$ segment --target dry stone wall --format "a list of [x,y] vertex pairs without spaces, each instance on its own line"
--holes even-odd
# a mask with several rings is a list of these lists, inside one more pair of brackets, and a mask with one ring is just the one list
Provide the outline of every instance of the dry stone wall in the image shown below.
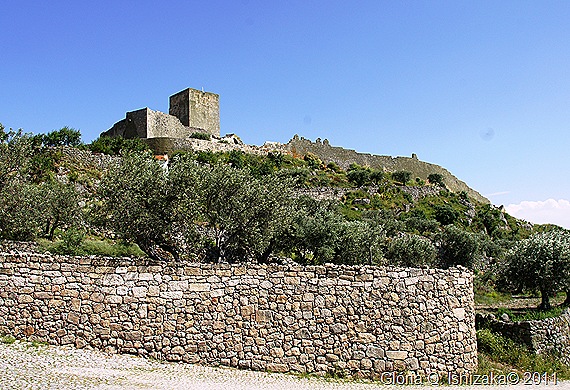
[[570,312],[567,308],[560,316],[538,320],[520,321],[516,322],[504,321],[496,319],[493,315],[477,315],[477,328],[488,328],[526,346],[532,351],[539,354],[554,354],[560,357],[561,361],[565,364],[570,365]]
[[0,254],[0,332],[56,344],[72,344],[78,347],[90,346],[111,352],[128,353],[168,360],[283,372],[306,372],[313,373],[342,372],[348,375],[373,378],[387,371],[407,371],[419,374],[464,372],[474,369],[477,362],[472,284],[472,273],[463,268],[445,270],[389,268],[366,266],[323,266],[188,264],[182,266],[150,265],[143,260],[90,257],[68,257],[14,251]]

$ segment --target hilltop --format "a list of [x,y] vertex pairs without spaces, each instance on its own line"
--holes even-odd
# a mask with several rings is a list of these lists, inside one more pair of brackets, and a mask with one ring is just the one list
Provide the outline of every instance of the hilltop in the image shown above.
[[286,144],[267,142],[261,147],[246,145],[235,135],[220,136],[220,123],[219,94],[187,88],[169,97],[169,114],[145,108],[127,112],[124,119],[117,122],[109,129],[101,134],[102,137],[119,137],[144,140],[157,154],[170,154],[181,151],[204,150],[226,152],[230,150],[240,150],[246,153],[263,154],[279,152],[302,158],[308,154],[313,154],[326,163],[333,162],[345,170],[349,169],[351,163],[388,173],[400,171],[410,172],[412,179],[427,180],[430,174],[440,175],[449,190],[457,193],[464,192],[479,202],[490,203],[488,199],[469,187],[443,167],[420,161],[415,154],[410,158],[365,154],[341,147],[331,146],[327,140],[312,142],[296,135]]

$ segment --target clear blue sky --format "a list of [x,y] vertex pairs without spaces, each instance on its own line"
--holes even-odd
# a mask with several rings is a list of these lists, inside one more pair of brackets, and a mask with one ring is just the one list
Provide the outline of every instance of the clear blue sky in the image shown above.
[[409,156],[416,152],[420,159],[442,165],[498,205],[519,205],[518,216],[543,223],[541,218],[570,227],[570,190],[568,149],[570,138],[570,1],[263,1],[251,0],[219,1],[24,1],[4,1],[0,6],[0,55],[0,123],[31,132],[46,132],[66,126],[82,130],[84,141],[91,141],[131,110],[145,107],[168,112],[168,96],[189,86],[220,94],[221,133],[237,133],[246,143],[261,144],[267,140],[286,142],[296,133],[309,139],[328,138],[332,144],[375,154]]

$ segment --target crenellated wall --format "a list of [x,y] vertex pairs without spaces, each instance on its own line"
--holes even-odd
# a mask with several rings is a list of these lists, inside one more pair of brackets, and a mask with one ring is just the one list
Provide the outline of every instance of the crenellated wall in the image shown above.
[[477,362],[472,281],[472,273],[463,268],[445,270],[425,269],[383,268],[369,266],[308,266],[221,264],[151,265],[140,259],[87,257],[70,257],[12,251],[0,254],[0,332],[56,344],[71,344],[81,347],[90,346],[111,352],[128,353],[168,360],[283,372],[304,372],[313,373],[342,372],[351,376],[374,378],[387,371],[407,371],[419,374],[464,372],[475,369]]

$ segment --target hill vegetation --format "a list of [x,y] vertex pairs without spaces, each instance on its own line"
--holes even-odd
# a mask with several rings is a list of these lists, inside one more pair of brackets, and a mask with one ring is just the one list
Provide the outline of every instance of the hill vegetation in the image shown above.
[[[444,268],[460,265],[475,271],[476,301],[495,300],[513,293],[541,294],[540,310],[551,309],[550,297],[561,291],[566,293],[566,305],[570,304],[570,231],[551,225],[533,225],[510,216],[501,209],[472,197],[465,191],[451,192],[442,173],[432,172],[422,179],[404,170],[389,172],[354,163],[343,169],[335,161],[324,161],[310,152],[298,157],[286,153],[248,154],[238,150],[223,152],[197,151],[173,153],[168,163],[155,157],[143,141],[102,137],[85,146],[78,131],[67,127],[46,134],[34,135],[6,129],[0,124],[0,239],[38,241],[46,250],[63,254],[89,254],[119,256],[147,256],[159,262],[197,261],[202,262],[273,262],[292,261],[302,264],[365,264]],[[498,367],[505,363],[523,369],[531,364],[518,364],[514,356],[492,346],[497,335],[480,334],[482,367]],[[530,358],[534,367],[541,358]]]
[[[0,238],[15,240],[39,240],[51,251],[73,253],[144,254],[157,261],[246,261],[269,262],[288,258],[302,264],[336,263],[444,267],[460,265],[474,269],[478,291],[484,294],[496,291],[542,291],[544,308],[550,307],[548,297],[557,292],[570,290],[569,232],[556,226],[530,224],[512,217],[500,209],[472,198],[464,192],[455,193],[447,189],[443,176],[434,172],[425,180],[412,177],[408,171],[386,172],[353,163],[346,170],[309,152],[300,158],[277,152],[260,155],[247,154],[238,150],[217,153],[206,151],[174,153],[167,165],[156,159],[143,143],[131,140],[100,138],[87,145],[81,144],[79,132],[68,127],[42,135],[33,135],[0,127]],[[107,160],[107,164],[95,164],[76,155],[90,156],[93,152],[118,156]]]

